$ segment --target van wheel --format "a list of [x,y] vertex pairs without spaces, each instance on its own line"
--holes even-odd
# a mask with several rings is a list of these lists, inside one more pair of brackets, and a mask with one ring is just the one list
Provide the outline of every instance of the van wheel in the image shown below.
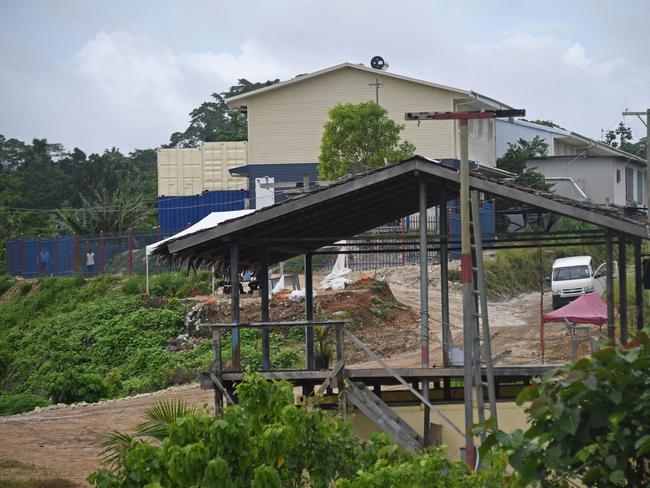
[[552,299],[552,305],[553,311],[561,307],[559,297],[553,296]]

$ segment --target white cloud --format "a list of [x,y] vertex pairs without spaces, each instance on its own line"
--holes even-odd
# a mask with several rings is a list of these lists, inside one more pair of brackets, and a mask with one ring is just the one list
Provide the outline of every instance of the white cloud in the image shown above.
[[95,93],[111,126],[110,132],[123,141],[127,137],[127,145],[150,146],[164,143],[172,132],[183,129],[188,124],[188,113],[215,92],[225,90],[239,78],[245,78],[256,81],[274,77],[286,77],[294,71],[253,40],[244,40],[238,53],[205,51],[201,52],[178,52],[145,36],[118,31],[99,33],[83,45],[73,58],[80,80],[90,91]]
[[588,67],[592,64],[591,60],[587,56],[584,47],[579,43],[575,43],[565,51],[562,57],[563,62],[567,65],[582,68]]

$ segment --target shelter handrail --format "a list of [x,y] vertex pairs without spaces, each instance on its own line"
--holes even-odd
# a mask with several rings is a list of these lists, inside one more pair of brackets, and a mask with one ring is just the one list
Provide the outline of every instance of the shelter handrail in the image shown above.
[[368,348],[369,347],[348,330],[344,328],[343,332],[348,335],[353,342],[369,356],[378,363],[399,382],[403,385],[417,398],[425,405],[440,416],[450,426],[460,435],[464,438],[466,436],[461,429],[455,425],[451,419],[433,405],[426,399],[414,388],[407,382],[378,355]]
[[233,323],[200,323],[198,327],[203,327],[213,329],[253,328],[280,328],[284,327],[288,328],[297,327],[308,327],[331,326],[339,327],[351,322],[351,320],[339,320],[335,321],[321,320],[315,321],[279,321],[257,322]]

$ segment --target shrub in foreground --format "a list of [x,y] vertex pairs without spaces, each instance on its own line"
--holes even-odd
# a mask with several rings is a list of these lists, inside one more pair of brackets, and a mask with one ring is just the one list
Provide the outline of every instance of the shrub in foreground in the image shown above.
[[508,454],[510,463],[522,476],[522,482],[527,486],[538,484],[546,486],[563,483],[568,479],[579,479],[585,486],[604,487],[618,486],[641,487],[650,486],[650,338],[647,331],[639,332],[626,346],[607,345],[590,356],[551,372],[538,383],[531,385],[518,396],[518,403],[530,402],[527,409],[530,427],[524,432],[518,429],[509,435],[499,431],[493,432],[482,448],[484,452],[496,444]]
[[184,406],[160,405],[147,414],[147,421],[140,426],[134,436],[118,433],[112,434],[105,452],[107,464],[115,469],[104,468],[92,474],[89,479],[97,487],[168,487],[183,486],[206,487],[303,487],[324,488],[334,486],[352,488],[385,486],[410,487],[495,487],[509,486],[510,480],[503,473],[503,466],[496,464],[483,473],[471,473],[463,463],[446,461],[440,449],[416,455],[405,452],[383,434],[368,441],[361,440],[352,432],[351,423],[315,407],[295,407],[292,386],[287,382],[269,382],[259,375],[250,374],[237,388],[238,405],[226,408],[221,416],[216,417],[204,412],[188,411]]

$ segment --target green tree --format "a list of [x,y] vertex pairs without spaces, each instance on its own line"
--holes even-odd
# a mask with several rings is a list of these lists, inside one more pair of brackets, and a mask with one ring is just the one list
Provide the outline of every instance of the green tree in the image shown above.
[[620,122],[617,128],[606,132],[604,139],[605,143],[615,148],[618,148],[629,153],[645,159],[646,158],[647,144],[647,138],[643,137],[636,142],[632,142],[633,138],[632,130],[622,122]]
[[626,486],[631,487],[645,487],[650,485],[650,338],[647,330],[639,333],[625,346],[607,345],[588,357],[546,374],[541,381],[530,386],[519,395],[518,403],[530,402],[526,410],[530,427],[525,431],[517,430],[510,434],[499,431],[493,432],[482,447],[484,453],[496,445],[508,454],[510,463],[522,476],[522,484],[528,486],[538,483],[548,486],[570,479],[580,479],[584,485],[598,487]]
[[546,182],[543,175],[528,164],[533,158],[543,158],[547,156],[548,152],[548,144],[537,135],[533,140],[529,141],[520,138],[516,143],[508,143],[508,149],[501,158],[497,159],[497,167],[516,174],[515,183],[530,187],[536,189],[546,191],[550,190],[552,185]]
[[96,191],[92,199],[81,196],[83,207],[79,208],[65,208],[56,212],[60,224],[65,230],[82,235],[92,235],[100,232],[115,233],[128,231],[136,228],[147,220],[149,211],[142,194],[132,193],[125,188],[121,188],[111,194],[108,190]]
[[[535,158],[542,158],[547,156],[548,148],[548,144],[537,135],[533,140],[529,141],[520,138],[516,143],[508,143],[508,149],[502,157],[497,160],[497,167],[513,173],[516,175],[514,182],[532,188],[544,191],[549,191],[553,186],[546,182],[543,175],[527,164]],[[497,213],[496,222],[497,230],[503,232],[507,230],[511,223],[507,215],[507,211],[513,209],[511,203],[506,200],[499,198],[496,201],[496,207]],[[523,213],[524,225],[529,226],[533,222],[537,223],[539,220],[539,213],[532,213],[533,220],[530,219],[531,215],[527,213]]]
[[404,127],[390,119],[386,110],[375,102],[371,101],[357,104],[347,103],[335,105],[329,112],[329,120],[325,125],[320,147],[319,168],[320,177],[324,179],[333,179],[372,168],[394,163],[413,156],[416,148],[410,141],[400,141],[400,134]]
[[240,110],[230,109],[224,99],[278,83],[278,79],[254,83],[244,79],[239,79],[237,84],[230,87],[229,91],[211,94],[212,100],[203,103],[190,113],[190,124],[185,131],[172,133],[168,147],[196,147],[202,142],[231,141],[241,141],[247,139],[247,115]]

